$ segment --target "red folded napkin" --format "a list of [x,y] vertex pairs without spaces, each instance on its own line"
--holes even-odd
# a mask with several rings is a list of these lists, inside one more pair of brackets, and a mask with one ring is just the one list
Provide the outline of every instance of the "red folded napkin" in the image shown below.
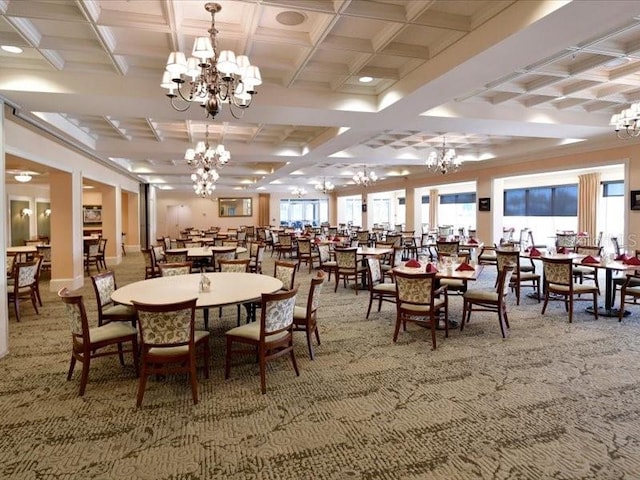
[[438,236],[438,241],[446,241],[447,239],[447,237],[441,236],[439,238]]
[[320,238],[315,237],[317,238],[314,239],[315,243],[320,243],[321,239],[320,241]]
[[600,263],[599,260],[590,255],[587,255],[582,261],[582,263]]
[[538,257],[541,256],[541,252],[537,249],[535,247],[531,247],[531,248],[529,251],[530,256],[534,257]]
[[629,265],[640,265],[640,258],[633,256],[623,261],[624,264]]
[[466,263],[461,263],[456,269],[456,271],[474,271],[475,269],[470,265]]
[[558,254],[563,254],[568,253],[566,248],[562,246],[558,247],[557,250],[556,250]]
[[474,238],[470,238],[468,241],[469,244],[478,244],[478,241]]
[[414,268],[419,268],[421,265],[417,260],[413,259],[411,259],[405,263],[405,267]]
[[617,255],[615,258],[616,261],[623,261],[623,262],[627,260],[632,257],[625,254],[620,254],[621,255]]
[[438,271],[436,267],[436,266],[431,263],[428,263],[426,267],[426,273],[437,273]]

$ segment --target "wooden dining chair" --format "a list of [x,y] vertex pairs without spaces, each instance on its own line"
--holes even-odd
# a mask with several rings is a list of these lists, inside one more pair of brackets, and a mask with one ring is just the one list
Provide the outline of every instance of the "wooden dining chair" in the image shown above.
[[276,260],[274,263],[274,277],[282,281],[283,285],[282,290],[292,290],[294,286],[295,277],[297,269],[297,264],[292,262]]
[[[578,264],[573,266],[573,270],[574,280],[577,280],[580,284],[584,283],[584,280],[589,280],[593,281],[598,290],[598,294],[600,294],[598,275],[598,271],[597,269],[586,264]],[[599,258],[601,257],[603,248],[596,245],[578,245],[576,248],[576,253],[580,255],[585,255]]]
[[253,241],[248,243],[249,257],[249,271],[255,273],[262,274],[262,264],[264,259],[264,255],[266,248],[266,243]]
[[115,274],[112,270],[107,271],[91,276],[91,279],[96,298],[98,314],[98,325],[101,326],[114,321],[123,322],[129,322],[135,329],[136,323],[136,313],[133,307],[115,303],[110,297],[117,288]]
[[178,250],[166,251],[164,254],[164,262],[172,264],[173,263],[178,263],[187,262],[188,258],[188,252],[187,248],[182,250]]
[[8,302],[13,305],[16,319],[19,323],[20,320],[20,301],[30,299],[36,313],[39,314],[38,306],[37,291],[38,271],[41,260],[41,256],[37,256],[31,260],[17,263],[13,270],[13,277],[7,281],[7,292]]
[[506,266],[511,265],[514,267],[508,286],[514,289],[516,296],[516,304],[519,305],[521,297],[521,290],[523,287],[532,288],[539,302],[541,297],[540,288],[540,275],[532,272],[522,271],[520,267],[521,260],[519,251],[510,251],[499,249],[496,252],[496,259],[498,278],[496,282],[496,287],[499,280],[499,274]]
[[160,273],[155,260],[153,250],[151,249],[140,249],[144,260],[145,268],[145,279],[152,278],[160,276]]
[[212,259],[211,264],[214,271],[220,271],[220,267],[219,260],[232,260],[236,258],[236,247],[232,246],[228,247],[224,247],[218,250],[212,251]]
[[480,312],[493,312],[497,313],[500,327],[503,338],[506,338],[506,333],[509,326],[506,304],[506,300],[509,290],[509,286],[512,274],[515,268],[513,265],[504,265],[499,273],[497,285],[495,289],[471,289],[466,291],[463,296],[463,310],[462,319],[460,323],[460,331],[463,331],[465,323],[469,323],[473,311]]
[[315,244],[312,244],[311,240],[307,238],[308,239],[298,239],[297,243],[298,247],[298,258],[297,269],[299,270],[302,263],[308,266],[309,272],[310,274],[313,267],[314,262],[319,262],[319,253],[315,248]]
[[573,264],[571,258],[556,258],[542,257],[544,278],[544,302],[541,314],[544,314],[550,300],[562,300],[565,304],[565,308],[569,314],[569,323],[572,323],[575,295],[590,294],[593,296],[593,313],[596,319],[598,318],[598,308],[597,301],[598,289],[594,286],[575,283],[573,275]]
[[341,278],[343,281],[344,287],[347,288],[349,280],[353,278],[356,296],[358,293],[358,283],[361,274],[366,274],[366,266],[362,266],[358,260],[357,251],[357,247],[352,247],[342,248],[336,247],[334,251],[335,254],[337,267],[335,271],[335,276],[336,280],[335,285],[334,292],[336,292]]
[[190,274],[192,270],[193,264],[191,261],[186,261],[182,262],[163,263],[158,265],[161,277],[175,276],[184,275]]
[[445,337],[448,337],[448,305],[447,286],[436,287],[436,273],[409,273],[396,269],[394,273],[396,288],[396,323],[392,341],[396,342],[398,337],[401,325],[406,332],[406,326],[408,322],[431,328],[432,350],[436,350],[436,329],[440,318],[439,313],[443,314]]
[[149,304],[133,302],[138,318],[138,325],[140,337],[140,352],[141,370],[136,401],[137,408],[141,406],[146,387],[148,377],[154,375],[164,376],[176,373],[187,373],[189,377],[193,403],[198,404],[198,393],[196,371],[196,360],[201,357],[204,367],[205,378],[209,378],[209,332],[196,330],[194,323],[197,298],[184,301],[165,304]]
[[[263,294],[261,300],[261,312],[260,321],[246,324],[232,329],[226,332],[225,379],[229,379],[232,358],[237,355],[257,355],[259,364],[261,388],[262,395],[266,393],[266,366],[267,362],[288,354],[291,360],[296,376],[299,376],[299,371],[295,356],[293,345],[293,320],[297,291],[297,287],[291,290],[270,294]],[[234,350],[234,344],[239,344],[243,347]]]
[[305,332],[310,359],[314,361],[314,351],[312,341],[312,336],[315,335],[318,345],[320,345],[320,338],[318,330],[317,315],[320,304],[320,296],[325,279],[325,272],[319,271],[311,281],[309,290],[304,307],[296,305],[294,308],[293,321],[293,332]]
[[618,310],[618,319],[620,323],[624,317],[625,311],[625,304],[632,304],[637,305],[640,298],[640,274],[636,273],[625,275],[625,281],[622,286],[620,292],[620,306]]
[[370,257],[366,259],[367,265],[368,284],[369,294],[369,302],[366,317],[368,320],[374,299],[378,301],[378,311],[379,313],[383,302],[396,303],[396,287],[395,283],[384,282],[384,276],[381,267],[381,260],[377,257]]
[[[67,376],[67,381],[71,380],[76,363],[81,362],[82,368],[79,395],[84,395],[88,381],[91,360],[104,356],[119,355],[121,365],[124,365],[123,353],[131,353],[136,376],[139,376],[138,363],[138,352],[137,331],[135,327],[125,322],[113,322],[90,329],[82,295],[74,294],[65,288],[58,291],[58,296],[65,305],[72,336],[72,350],[70,364]],[[131,343],[130,349],[125,350],[122,345]],[[106,348],[114,346],[118,348]]]

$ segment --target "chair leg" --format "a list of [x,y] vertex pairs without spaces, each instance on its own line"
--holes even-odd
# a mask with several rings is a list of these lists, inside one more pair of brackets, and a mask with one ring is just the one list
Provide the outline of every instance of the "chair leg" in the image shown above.
[[[366,315],[366,319],[368,319],[370,314],[370,311],[372,306],[373,298],[373,294],[370,294],[369,302],[368,307],[367,313]],[[380,309],[377,310],[380,311]]]
[[125,365],[124,361],[123,350],[122,342],[117,344],[118,354],[121,366],[123,366]]
[[400,317],[398,316],[396,320],[396,323],[393,338],[393,342],[396,342],[399,332],[402,321]]
[[19,300],[17,296],[14,296],[13,300],[14,310],[17,322],[20,322],[19,303]]
[[231,338],[227,336],[226,341],[225,365],[225,379],[229,379],[230,374],[231,360],[231,350],[232,342]]
[[465,323],[465,320],[468,324],[468,316],[470,316],[470,302],[464,300],[463,305],[463,311],[461,320],[460,325],[460,331],[463,331]]
[[147,371],[147,367],[146,362],[143,362],[142,369],[140,377],[138,384],[138,390],[136,400],[136,406],[139,407],[141,406],[146,386],[147,376],[148,376]]
[[598,313],[597,296],[595,292],[593,294],[593,310],[595,319],[598,319]]
[[314,360],[314,354],[311,336],[312,336],[312,332],[309,329],[309,327],[307,327],[306,332],[307,342],[310,358],[312,360]]
[[136,376],[137,378],[140,374],[139,369],[139,356],[138,343],[135,337],[132,341],[132,351],[133,363]]
[[292,338],[291,340],[290,349],[290,355],[294,370],[296,374],[296,377],[300,375],[298,367],[292,342]]
[[506,338],[506,333],[505,316],[506,312],[501,308],[498,308],[498,316],[502,337],[502,338]]
[[90,356],[85,356],[82,363],[82,370],[81,377],[80,390],[79,395],[82,396],[84,395],[86,387],[88,380],[90,364]]
[[198,402],[198,392],[196,372],[196,367],[195,352],[192,353],[190,360],[190,364],[189,373],[190,381],[192,396],[193,403],[195,406]]
[[[436,324],[439,320],[438,319],[435,315],[432,315],[431,320],[431,330],[432,346],[432,350],[436,350]],[[445,325],[447,323],[446,319],[445,321]]]
[[72,353],[70,364],[69,371],[68,369],[67,381],[70,381],[72,377],[74,369],[76,363],[76,359],[74,355]]
[[543,316],[545,312],[547,307],[549,298],[549,294],[548,291],[546,291],[544,296],[544,300],[543,307],[541,313]]

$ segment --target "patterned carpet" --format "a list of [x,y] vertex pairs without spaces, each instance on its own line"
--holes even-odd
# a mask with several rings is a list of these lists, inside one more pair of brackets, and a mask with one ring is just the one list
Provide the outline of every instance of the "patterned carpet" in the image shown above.
[[[235,307],[225,308],[222,320],[212,315],[212,374],[209,380],[200,379],[200,404],[193,406],[185,375],[149,381],[142,408],[135,408],[136,379],[130,363],[122,370],[115,356],[94,360],[85,397],[78,397],[79,371],[69,383],[65,380],[70,354],[70,336],[60,300],[43,285],[44,305],[39,316],[26,304],[20,324],[10,315],[10,354],[0,362],[0,479],[408,479],[640,479],[640,388],[637,364],[640,347],[640,306],[622,323],[605,317],[596,321],[579,305],[571,325],[560,303],[553,303],[544,317],[538,303],[526,297],[518,308],[510,297],[510,338],[502,340],[495,315],[479,313],[464,332],[452,331],[448,340],[438,331],[438,349],[431,352],[429,332],[411,324],[393,345],[394,306],[387,304],[365,321],[368,293],[341,288],[334,294],[333,284],[323,290],[319,319],[322,344],[316,348],[316,360],[310,362],[303,334],[296,338],[296,353],[302,375],[296,377],[287,359],[271,362],[267,375],[267,394],[261,396],[255,358],[240,359],[233,365],[230,381],[223,380],[223,332],[235,325]],[[129,253],[115,270],[120,285],[143,278],[142,256]],[[95,299],[89,280],[83,290],[91,321],[95,321]],[[477,286],[492,286],[496,272],[486,268]],[[453,320],[461,316],[461,298],[452,296],[450,314]],[[305,297],[310,277],[304,268],[297,276]],[[272,273],[272,264],[267,254],[266,272]]]

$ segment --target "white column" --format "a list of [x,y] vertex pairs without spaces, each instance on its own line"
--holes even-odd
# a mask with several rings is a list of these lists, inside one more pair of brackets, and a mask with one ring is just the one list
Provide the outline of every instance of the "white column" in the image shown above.
[[[6,257],[7,237],[8,233],[6,228],[7,224],[6,191],[4,179],[5,179],[5,147],[4,124],[4,102],[0,101],[0,175],[3,180],[2,185],[2,195],[0,195],[0,211],[3,212],[0,224],[0,245],[2,248],[2,255],[0,255],[0,271],[6,271]],[[0,302],[0,358],[4,356],[8,353],[8,319],[7,286],[7,280],[6,275],[0,275],[0,294],[4,300]]]

